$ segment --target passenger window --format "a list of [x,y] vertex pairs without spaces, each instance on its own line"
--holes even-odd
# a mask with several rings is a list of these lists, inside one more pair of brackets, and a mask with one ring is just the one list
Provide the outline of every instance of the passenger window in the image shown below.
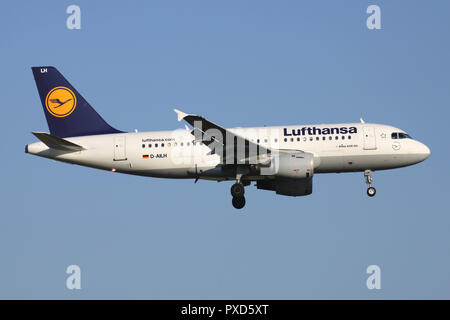
[[317,136],[316,139],[316,141],[319,141],[320,139],[321,138]]
[[145,148],[145,144],[142,144],[142,148]]
[[313,137],[309,137],[311,138],[308,140],[313,141]]
[[287,142],[287,138],[284,138],[284,142]]
[[168,143],[167,146],[170,147],[171,147],[171,143]]
[[338,140],[340,138],[337,136],[336,135],[335,140]]
[[346,139],[345,138],[345,136],[342,136],[342,140]]
[[188,142],[185,144],[188,146],[191,144]]
[[161,147],[164,147],[164,143],[161,143]]
[[156,149],[158,146],[158,144],[153,145],[155,146]]
[[305,137],[303,137],[303,141],[306,141],[308,139]]
[[300,137],[297,137],[297,141],[300,142]]
[[293,142],[295,140],[292,138],[290,138],[290,141]]
[[352,138],[349,134],[348,139],[350,140]]
[[324,137],[323,135],[322,140],[324,140],[325,142],[326,138],[325,135]]
[[277,141],[276,137],[274,140],[275,144]]
[[149,144],[148,147],[151,148],[151,146],[153,145]]
[[264,141],[266,144],[268,140],[266,139],[264,139]]
[[257,139],[257,143],[260,143],[260,139]]
[[175,143],[174,141],[174,147],[178,146],[177,145],[176,141]]
[[183,142],[180,142],[180,146],[183,146]]
[[329,136],[329,140],[332,140],[332,136]]

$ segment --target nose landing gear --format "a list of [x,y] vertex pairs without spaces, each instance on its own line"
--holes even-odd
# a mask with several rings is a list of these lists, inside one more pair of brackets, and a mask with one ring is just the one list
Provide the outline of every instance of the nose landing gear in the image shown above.
[[364,175],[367,186],[368,184],[367,194],[370,198],[371,197],[375,196],[376,192],[376,189],[370,185],[372,184],[373,180],[372,175],[371,177],[372,171],[370,170],[365,170]]

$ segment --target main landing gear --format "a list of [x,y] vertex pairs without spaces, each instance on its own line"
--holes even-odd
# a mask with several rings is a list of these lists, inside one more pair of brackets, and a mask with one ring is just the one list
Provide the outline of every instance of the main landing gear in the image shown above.
[[239,181],[232,185],[231,189],[232,201],[234,208],[238,209],[242,209],[245,205],[246,201],[244,196],[245,190],[243,183]]
[[247,181],[241,182],[242,173],[237,175],[236,183],[232,185],[231,190],[232,200],[232,204],[234,208],[238,209],[242,209],[245,205],[246,201],[244,196],[245,190],[245,185],[249,185],[251,183]]
[[376,192],[376,189],[370,185],[372,184],[373,180],[372,175],[371,177],[372,171],[370,170],[365,170],[364,175],[367,186],[368,184],[367,194],[370,198],[371,197],[375,196]]
[[242,209],[245,205],[246,201],[244,196],[239,196],[241,197],[233,197],[232,200],[232,204],[234,208],[238,209]]

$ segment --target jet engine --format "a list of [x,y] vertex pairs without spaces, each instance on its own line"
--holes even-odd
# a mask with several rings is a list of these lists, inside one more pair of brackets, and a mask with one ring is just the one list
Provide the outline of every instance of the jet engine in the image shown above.
[[312,179],[314,172],[314,158],[313,154],[300,151],[289,152],[280,152],[279,154],[273,155],[271,166],[269,170],[273,172],[268,175],[267,179],[257,181],[257,188],[259,189],[275,191],[277,194],[291,196],[300,196],[312,194]]
[[273,155],[271,169],[274,170],[274,176],[278,178],[287,179],[299,179],[312,178],[314,171],[314,158],[313,154],[305,152],[299,151],[292,152],[280,152],[279,154]]

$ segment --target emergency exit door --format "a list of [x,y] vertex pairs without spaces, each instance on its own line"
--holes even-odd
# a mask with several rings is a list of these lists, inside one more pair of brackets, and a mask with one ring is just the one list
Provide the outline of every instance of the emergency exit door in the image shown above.
[[375,131],[374,127],[363,127],[364,142],[364,146],[363,149],[366,150],[373,150],[377,149],[376,140]]
[[126,137],[124,136],[118,136],[114,138],[114,161],[118,161],[127,160],[126,155]]

